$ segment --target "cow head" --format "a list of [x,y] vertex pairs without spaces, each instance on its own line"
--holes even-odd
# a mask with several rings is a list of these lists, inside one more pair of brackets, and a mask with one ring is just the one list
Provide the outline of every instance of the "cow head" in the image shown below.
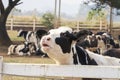
[[41,50],[45,53],[47,53],[49,57],[53,59],[57,62],[59,62],[59,64],[73,64],[72,59],[73,59],[72,48],[73,44],[76,42],[77,38],[78,37],[84,34],[82,32],[81,35],[78,31],[79,34],[75,34],[73,33],[71,28],[67,27],[60,27],[57,29],[51,29],[48,33],[48,34],[42,37],[40,42],[41,48]]
[[48,33],[48,34],[42,37],[41,41],[40,45],[41,43],[41,48],[43,52],[48,53],[49,52],[53,53],[53,51],[57,52],[55,51],[60,52],[67,52],[65,51],[61,51],[63,50],[63,46],[67,46],[65,42],[67,42],[68,44],[69,42],[68,46],[69,45],[71,44],[69,43],[70,42],[72,41],[70,41],[68,42],[68,41],[66,38],[62,39],[64,38],[60,36],[62,36],[67,32],[68,32],[72,33],[72,29],[70,28],[65,27],[61,27],[57,29],[51,29]]
[[35,31],[37,32],[35,33],[38,38],[41,39],[42,36],[48,33],[47,32],[47,31],[39,29],[40,30]]

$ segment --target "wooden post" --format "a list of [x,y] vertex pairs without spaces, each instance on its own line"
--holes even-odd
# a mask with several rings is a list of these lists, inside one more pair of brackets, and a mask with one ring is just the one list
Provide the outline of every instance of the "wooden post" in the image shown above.
[[57,27],[61,26],[61,0],[59,0],[59,5],[58,14],[58,18]]
[[35,31],[36,24],[35,26],[36,23],[36,20],[34,18],[33,21],[33,31]]
[[3,64],[3,58],[4,57],[0,56],[0,80],[2,80],[2,76]]
[[10,28],[12,29],[9,30],[13,30],[13,18],[11,18],[11,24]]
[[77,31],[79,31],[79,21],[77,21]]
[[113,21],[112,14],[112,10],[113,10],[111,6],[110,8],[110,24],[109,29],[109,33],[112,34]]
[[105,29],[108,33],[108,23],[105,19],[105,25],[104,23],[105,27]]
[[102,21],[100,17],[100,32],[102,29]]
[[56,14],[57,10],[57,0],[55,0],[55,4],[54,11],[54,28],[57,28],[57,14],[56,16],[57,12]]

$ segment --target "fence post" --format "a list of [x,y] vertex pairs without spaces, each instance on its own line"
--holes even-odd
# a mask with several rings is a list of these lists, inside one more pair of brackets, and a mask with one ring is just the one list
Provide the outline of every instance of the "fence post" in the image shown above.
[[77,31],[79,31],[79,25],[80,27],[79,22],[79,21],[77,21]]
[[33,21],[33,31],[35,31],[36,24],[35,26],[36,23],[36,20],[34,18]]
[[2,80],[2,76],[3,64],[3,58],[4,57],[0,56],[0,80]]
[[11,18],[11,30],[13,30],[13,18]]
[[102,29],[103,24],[102,26],[102,20],[100,18],[100,32]]

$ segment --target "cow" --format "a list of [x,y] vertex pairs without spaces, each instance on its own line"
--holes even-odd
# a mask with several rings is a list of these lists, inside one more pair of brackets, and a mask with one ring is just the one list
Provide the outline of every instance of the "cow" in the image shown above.
[[80,45],[85,48],[88,48],[94,52],[99,54],[103,54],[106,50],[113,48],[118,48],[117,44],[115,43],[113,37],[111,35],[106,32],[97,32],[96,34],[88,35],[87,36],[84,40],[83,38],[83,42],[79,42]]
[[17,38],[18,37],[23,37],[27,42],[27,36],[33,31],[28,31],[20,29],[18,32]]
[[45,30],[40,29],[36,31],[31,31],[19,30],[18,33],[18,37],[24,37],[25,41],[32,43],[34,43],[36,47],[36,53],[34,54],[47,57],[47,55],[42,52],[40,48],[39,42],[40,42],[42,36],[46,34],[48,32]]
[[11,55],[16,54],[20,56],[24,56],[29,55],[30,57],[30,55],[35,53],[35,49],[36,49],[35,45],[31,43],[26,42],[23,44],[17,45],[13,44],[8,47],[8,53],[6,54]]
[[[87,31],[84,30],[79,32],[78,33],[77,37],[76,34],[75,36],[71,28],[67,27],[59,27],[61,28],[49,30],[48,34],[42,37],[40,42],[41,48],[41,49],[45,54],[46,52],[48,56],[56,62],[56,64],[61,65],[107,65],[105,66],[111,65],[116,66],[120,65],[120,59],[110,57],[106,56],[101,56],[103,55],[96,54],[92,52],[87,49],[85,49],[78,45],[77,42],[78,37],[83,36],[87,34]],[[92,80],[94,80],[93,78]]]
[[113,38],[112,35],[106,32],[98,32],[94,35],[98,35],[102,36],[103,41],[104,39],[105,44],[109,44],[110,45],[114,48],[118,48],[118,47]]
[[103,54],[104,56],[108,56],[113,57],[120,58],[120,48],[115,49],[117,48],[114,48],[110,49],[104,52]]
[[[88,49],[98,54],[100,54],[106,49],[105,45],[106,46],[104,42],[101,37],[101,36],[93,34],[89,35],[89,33],[86,37],[81,40],[77,40],[77,44],[78,44],[85,49]],[[79,39],[82,38],[81,36]]]

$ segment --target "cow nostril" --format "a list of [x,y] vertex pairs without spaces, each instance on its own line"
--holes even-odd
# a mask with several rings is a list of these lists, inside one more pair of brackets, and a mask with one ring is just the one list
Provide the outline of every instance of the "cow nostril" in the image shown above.
[[52,39],[51,38],[47,38],[48,41]]

